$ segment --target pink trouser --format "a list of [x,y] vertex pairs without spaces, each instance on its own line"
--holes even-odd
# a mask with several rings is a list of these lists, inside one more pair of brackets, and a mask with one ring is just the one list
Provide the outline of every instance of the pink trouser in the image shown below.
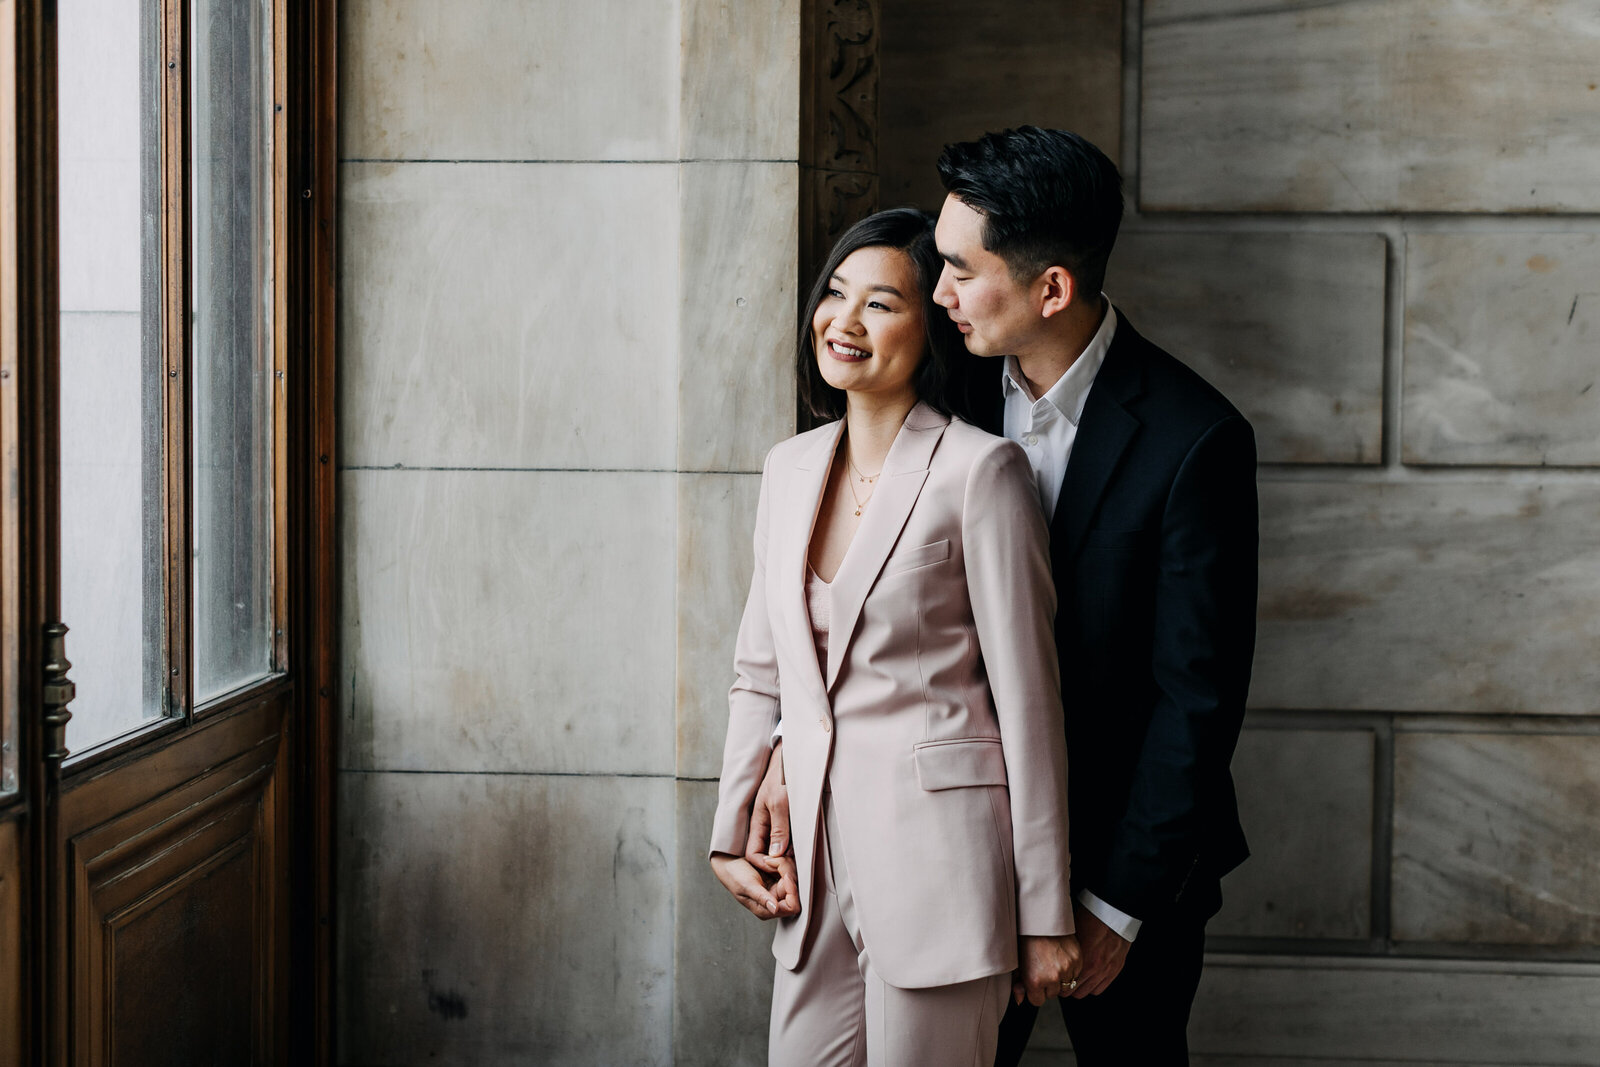
[[993,1067],[999,1021],[1012,983],[1009,972],[949,986],[905,990],[885,983],[873,968],[862,939],[843,856],[828,846],[838,836],[830,797],[825,797],[825,840],[819,843],[823,884],[812,900],[818,911],[814,940],[798,971],[776,966],[769,1036],[769,1067]]

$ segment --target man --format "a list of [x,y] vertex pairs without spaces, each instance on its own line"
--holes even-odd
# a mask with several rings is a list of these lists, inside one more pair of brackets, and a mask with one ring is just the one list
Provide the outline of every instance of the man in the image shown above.
[[[974,356],[973,407],[979,423],[1022,444],[1030,459],[1050,525],[1065,726],[1075,920],[1085,963],[1076,989],[1063,990],[1061,1008],[1080,1066],[1187,1064],[1186,1025],[1201,971],[1205,922],[1221,907],[1220,878],[1247,857],[1229,767],[1242,719],[1253,651],[1257,564],[1254,438],[1248,423],[1221,394],[1177,360],[1141,337],[1100,291],[1122,214],[1121,175],[1097,148],[1069,132],[1024,127],[947,147],[937,163],[947,194],[936,232],[946,266],[934,296],[962,331]],[[772,811],[772,850],[787,844],[778,760],[756,802],[751,852],[769,845],[763,808]],[[1038,1008],[1013,1002],[1002,1024],[996,1064],[1015,1065],[1025,1048]]]

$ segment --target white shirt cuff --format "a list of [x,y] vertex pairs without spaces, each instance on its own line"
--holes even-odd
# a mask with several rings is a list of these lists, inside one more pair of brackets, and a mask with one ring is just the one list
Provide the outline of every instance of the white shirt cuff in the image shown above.
[[1082,889],[1078,895],[1078,901],[1089,911],[1125,940],[1130,942],[1134,941],[1142,924],[1141,920],[1130,916],[1110,905],[1086,889]]
[[773,748],[782,738],[782,721],[781,717],[774,728],[769,741],[769,748]]

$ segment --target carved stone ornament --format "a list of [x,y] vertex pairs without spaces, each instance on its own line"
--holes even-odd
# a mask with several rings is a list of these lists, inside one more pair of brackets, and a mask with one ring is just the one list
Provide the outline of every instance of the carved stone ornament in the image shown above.
[[824,32],[818,53],[824,58],[820,91],[825,112],[824,141],[816,165],[824,169],[874,173],[877,169],[877,148],[878,96],[880,67],[878,62],[879,16],[876,0],[825,0]]

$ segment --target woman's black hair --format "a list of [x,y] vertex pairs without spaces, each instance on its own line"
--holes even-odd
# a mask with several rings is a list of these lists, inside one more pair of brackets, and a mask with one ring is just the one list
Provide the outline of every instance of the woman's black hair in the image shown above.
[[945,310],[933,302],[933,292],[944,265],[934,243],[934,215],[907,207],[880,211],[851,226],[836,242],[810,291],[798,321],[797,372],[800,399],[813,416],[820,420],[839,419],[846,411],[845,393],[827,383],[819,370],[812,327],[813,317],[841,263],[854,251],[872,247],[894,248],[908,256],[916,271],[923,307],[928,351],[915,375],[914,386],[919,399],[942,413],[967,416],[967,377],[965,370],[970,357],[959,332]]

